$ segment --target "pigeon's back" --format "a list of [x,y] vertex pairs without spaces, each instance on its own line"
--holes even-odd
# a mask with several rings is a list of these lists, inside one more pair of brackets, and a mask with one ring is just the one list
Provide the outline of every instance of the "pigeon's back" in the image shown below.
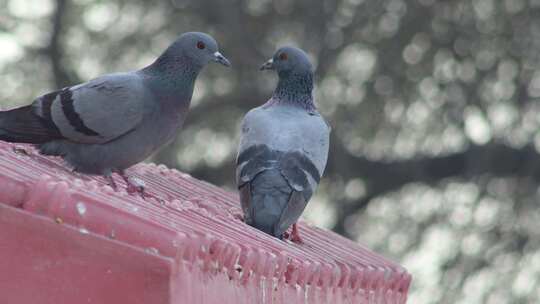
[[240,154],[251,146],[264,145],[273,150],[282,151],[298,151],[303,153],[315,165],[321,176],[326,165],[329,146],[329,138],[330,128],[320,114],[316,112],[309,112],[302,108],[293,105],[279,104],[280,105],[262,106],[254,109],[247,113],[242,124],[242,133],[239,151]]

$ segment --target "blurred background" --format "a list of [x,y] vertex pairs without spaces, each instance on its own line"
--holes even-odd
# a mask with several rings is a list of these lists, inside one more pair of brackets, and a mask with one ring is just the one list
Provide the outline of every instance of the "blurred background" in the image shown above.
[[210,64],[199,77],[190,115],[184,129],[175,142],[151,159],[233,190],[233,170],[241,115],[267,100],[277,80],[273,73],[258,73],[258,68],[280,45],[291,44],[307,50],[316,66],[316,95],[318,108],[333,127],[329,164],[320,187],[305,213],[304,219],[358,241],[404,265],[414,276],[409,303],[540,303],[540,187],[540,0],[321,0],[224,0],[220,1],[198,0],[146,1],[138,0],[0,0],[0,108],[6,108],[29,103],[35,96],[111,72],[138,69],[152,62],[180,33],[193,30],[209,32],[219,41],[222,52],[233,62],[233,70]]

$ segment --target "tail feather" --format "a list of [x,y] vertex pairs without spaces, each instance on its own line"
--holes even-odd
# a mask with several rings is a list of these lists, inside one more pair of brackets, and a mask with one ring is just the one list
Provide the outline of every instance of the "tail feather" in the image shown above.
[[56,139],[63,138],[59,131],[54,125],[35,114],[31,105],[0,112],[0,140],[11,142],[41,144]]
[[252,195],[251,202],[253,210],[253,221],[252,226],[258,229],[281,239],[283,232],[278,226],[284,210],[286,209],[292,189],[277,169],[270,169],[259,174],[252,182]]

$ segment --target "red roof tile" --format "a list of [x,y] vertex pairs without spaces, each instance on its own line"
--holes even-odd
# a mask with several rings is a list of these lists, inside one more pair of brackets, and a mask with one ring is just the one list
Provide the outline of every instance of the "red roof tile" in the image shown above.
[[[6,225],[17,226],[12,218],[20,216],[37,230],[26,235],[29,239],[41,230],[52,231],[48,235],[65,234],[56,246],[70,246],[65,239],[77,244],[76,234],[95,246],[109,242],[119,250],[116,259],[133,259],[133,263],[141,263],[140,253],[126,254],[122,248],[126,246],[145,255],[170,261],[168,287],[169,300],[163,303],[176,303],[174,299],[183,303],[240,303],[306,303],[342,303],[405,303],[411,277],[404,268],[360,245],[335,234],[303,223],[298,224],[305,243],[300,245],[275,239],[244,224],[236,218],[240,211],[237,195],[175,170],[151,164],[140,164],[128,170],[128,174],[144,180],[148,193],[163,198],[159,201],[152,199],[143,200],[138,196],[125,194],[123,181],[116,179],[120,191],[116,192],[106,185],[103,178],[72,173],[59,158],[43,157],[30,146],[0,143],[0,226],[0,248],[11,245],[2,241],[1,233],[8,234]],[[31,259],[56,257],[29,250]],[[0,251],[0,260],[9,261],[18,259],[4,256],[10,251]],[[92,258],[85,258],[86,267],[92,267]],[[70,276],[69,272],[59,271],[56,276]],[[68,278],[62,284],[80,284]],[[9,208],[14,216],[2,216]],[[99,273],[95,273],[94,283],[99,284]],[[61,226],[63,230],[56,231],[54,226]],[[34,276],[34,270],[29,268],[29,275]],[[76,262],[69,267],[78,267]],[[3,279],[0,273],[0,287]],[[71,254],[81,254],[79,250]]]

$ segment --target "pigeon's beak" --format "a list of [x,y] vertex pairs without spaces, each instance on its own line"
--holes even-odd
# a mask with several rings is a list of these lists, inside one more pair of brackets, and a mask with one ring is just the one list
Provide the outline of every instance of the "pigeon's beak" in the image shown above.
[[220,52],[215,52],[214,55],[213,61],[214,61],[228,67],[232,66],[228,59],[223,56]]
[[264,63],[260,68],[261,72],[263,70],[273,70],[274,68],[274,63],[273,59],[270,59]]

